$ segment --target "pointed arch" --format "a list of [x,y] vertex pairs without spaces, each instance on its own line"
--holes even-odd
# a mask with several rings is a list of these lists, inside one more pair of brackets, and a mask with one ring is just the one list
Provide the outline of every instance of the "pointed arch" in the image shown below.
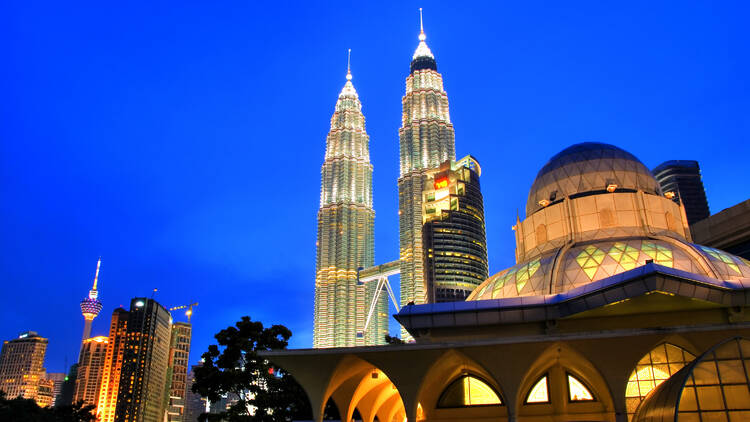
[[503,404],[500,394],[483,380],[476,376],[468,374],[463,374],[454,380],[442,391],[436,405],[437,408],[457,408],[474,406],[501,405]]
[[[444,352],[433,362],[422,381],[418,391],[417,400],[421,407],[424,420],[468,420],[478,418],[486,418],[495,419],[507,417],[507,410],[501,387],[489,371],[473,359],[458,350],[451,349]],[[454,388],[453,394],[459,392],[471,394],[471,387],[475,387],[474,392],[478,394],[495,394],[500,404],[495,403],[476,406],[464,405],[463,401],[466,397],[455,398],[451,403],[446,396],[451,388]]]
[[[609,386],[597,369],[583,354],[566,344],[554,343],[541,352],[535,361],[531,365],[519,384],[519,392],[516,398],[517,413],[519,417],[535,417],[552,413],[572,418],[607,418],[614,415],[614,404]],[[568,376],[572,376],[577,382],[581,384],[594,400],[570,400],[570,389]]]

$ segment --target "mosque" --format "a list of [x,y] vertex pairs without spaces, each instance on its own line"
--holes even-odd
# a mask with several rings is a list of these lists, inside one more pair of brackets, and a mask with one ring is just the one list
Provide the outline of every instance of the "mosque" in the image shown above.
[[421,421],[745,421],[750,420],[750,277],[750,262],[723,251],[692,243],[684,208],[663,192],[650,172],[635,156],[613,145],[583,142],[564,149],[541,168],[529,191],[525,219],[514,224],[517,264],[489,277],[462,302],[405,305],[395,317],[417,342],[412,344],[267,352],[268,359],[291,373],[307,392],[316,421],[321,421],[326,404],[332,401],[345,421],[357,414],[364,422]]

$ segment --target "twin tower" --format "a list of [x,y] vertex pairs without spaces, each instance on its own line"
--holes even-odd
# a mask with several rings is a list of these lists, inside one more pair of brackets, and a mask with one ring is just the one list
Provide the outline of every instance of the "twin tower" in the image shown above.
[[[462,300],[488,276],[487,255],[483,203],[479,187],[480,166],[471,155],[455,162],[454,130],[450,120],[448,100],[434,56],[425,42],[426,37],[422,28],[406,82],[406,93],[402,100],[402,124],[399,130],[400,148],[399,206],[400,256],[398,261],[380,266],[394,269],[389,274],[400,272],[400,305],[457,300]],[[345,84],[337,100],[326,142],[325,160],[322,168],[321,199],[318,222],[313,348],[343,347],[382,344],[388,331],[388,296],[378,291],[387,287],[381,283],[362,283],[360,277],[361,269],[374,274],[374,213],[372,195],[372,165],[369,158],[369,141],[359,99],[348,70]]]

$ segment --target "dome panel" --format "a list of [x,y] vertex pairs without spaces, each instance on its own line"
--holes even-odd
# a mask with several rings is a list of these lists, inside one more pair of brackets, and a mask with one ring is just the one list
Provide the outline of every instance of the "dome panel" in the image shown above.
[[530,190],[526,208],[526,216],[530,215],[542,208],[539,202],[545,200],[551,200],[550,195],[556,191],[556,199],[581,193],[605,190],[608,183],[617,184],[619,189],[632,189],[654,194],[661,194],[658,184],[647,168],[633,155],[615,146],[603,143],[587,142],[574,145],[553,156],[550,160],[539,172]]

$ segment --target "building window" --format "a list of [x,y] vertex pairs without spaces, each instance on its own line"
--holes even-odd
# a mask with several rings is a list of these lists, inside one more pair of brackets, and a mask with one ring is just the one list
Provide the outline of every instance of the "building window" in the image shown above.
[[525,404],[535,404],[548,403],[550,402],[549,395],[549,386],[548,375],[546,374],[537,381],[531,389],[526,398]]
[[639,361],[629,378],[626,388],[626,407],[629,420],[632,418],[638,406],[650,391],[681,369],[688,363],[696,358],[689,352],[677,346],[667,343],[662,343],[647,354]]
[[595,399],[589,388],[580,380],[574,376],[568,373],[567,376],[567,380],[569,396],[569,400],[572,402],[589,401],[594,401]]
[[463,375],[452,382],[442,393],[438,401],[437,408],[454,408],[474,406],[503,405],[499,394],[489,385],[481,379],[470,375]]

